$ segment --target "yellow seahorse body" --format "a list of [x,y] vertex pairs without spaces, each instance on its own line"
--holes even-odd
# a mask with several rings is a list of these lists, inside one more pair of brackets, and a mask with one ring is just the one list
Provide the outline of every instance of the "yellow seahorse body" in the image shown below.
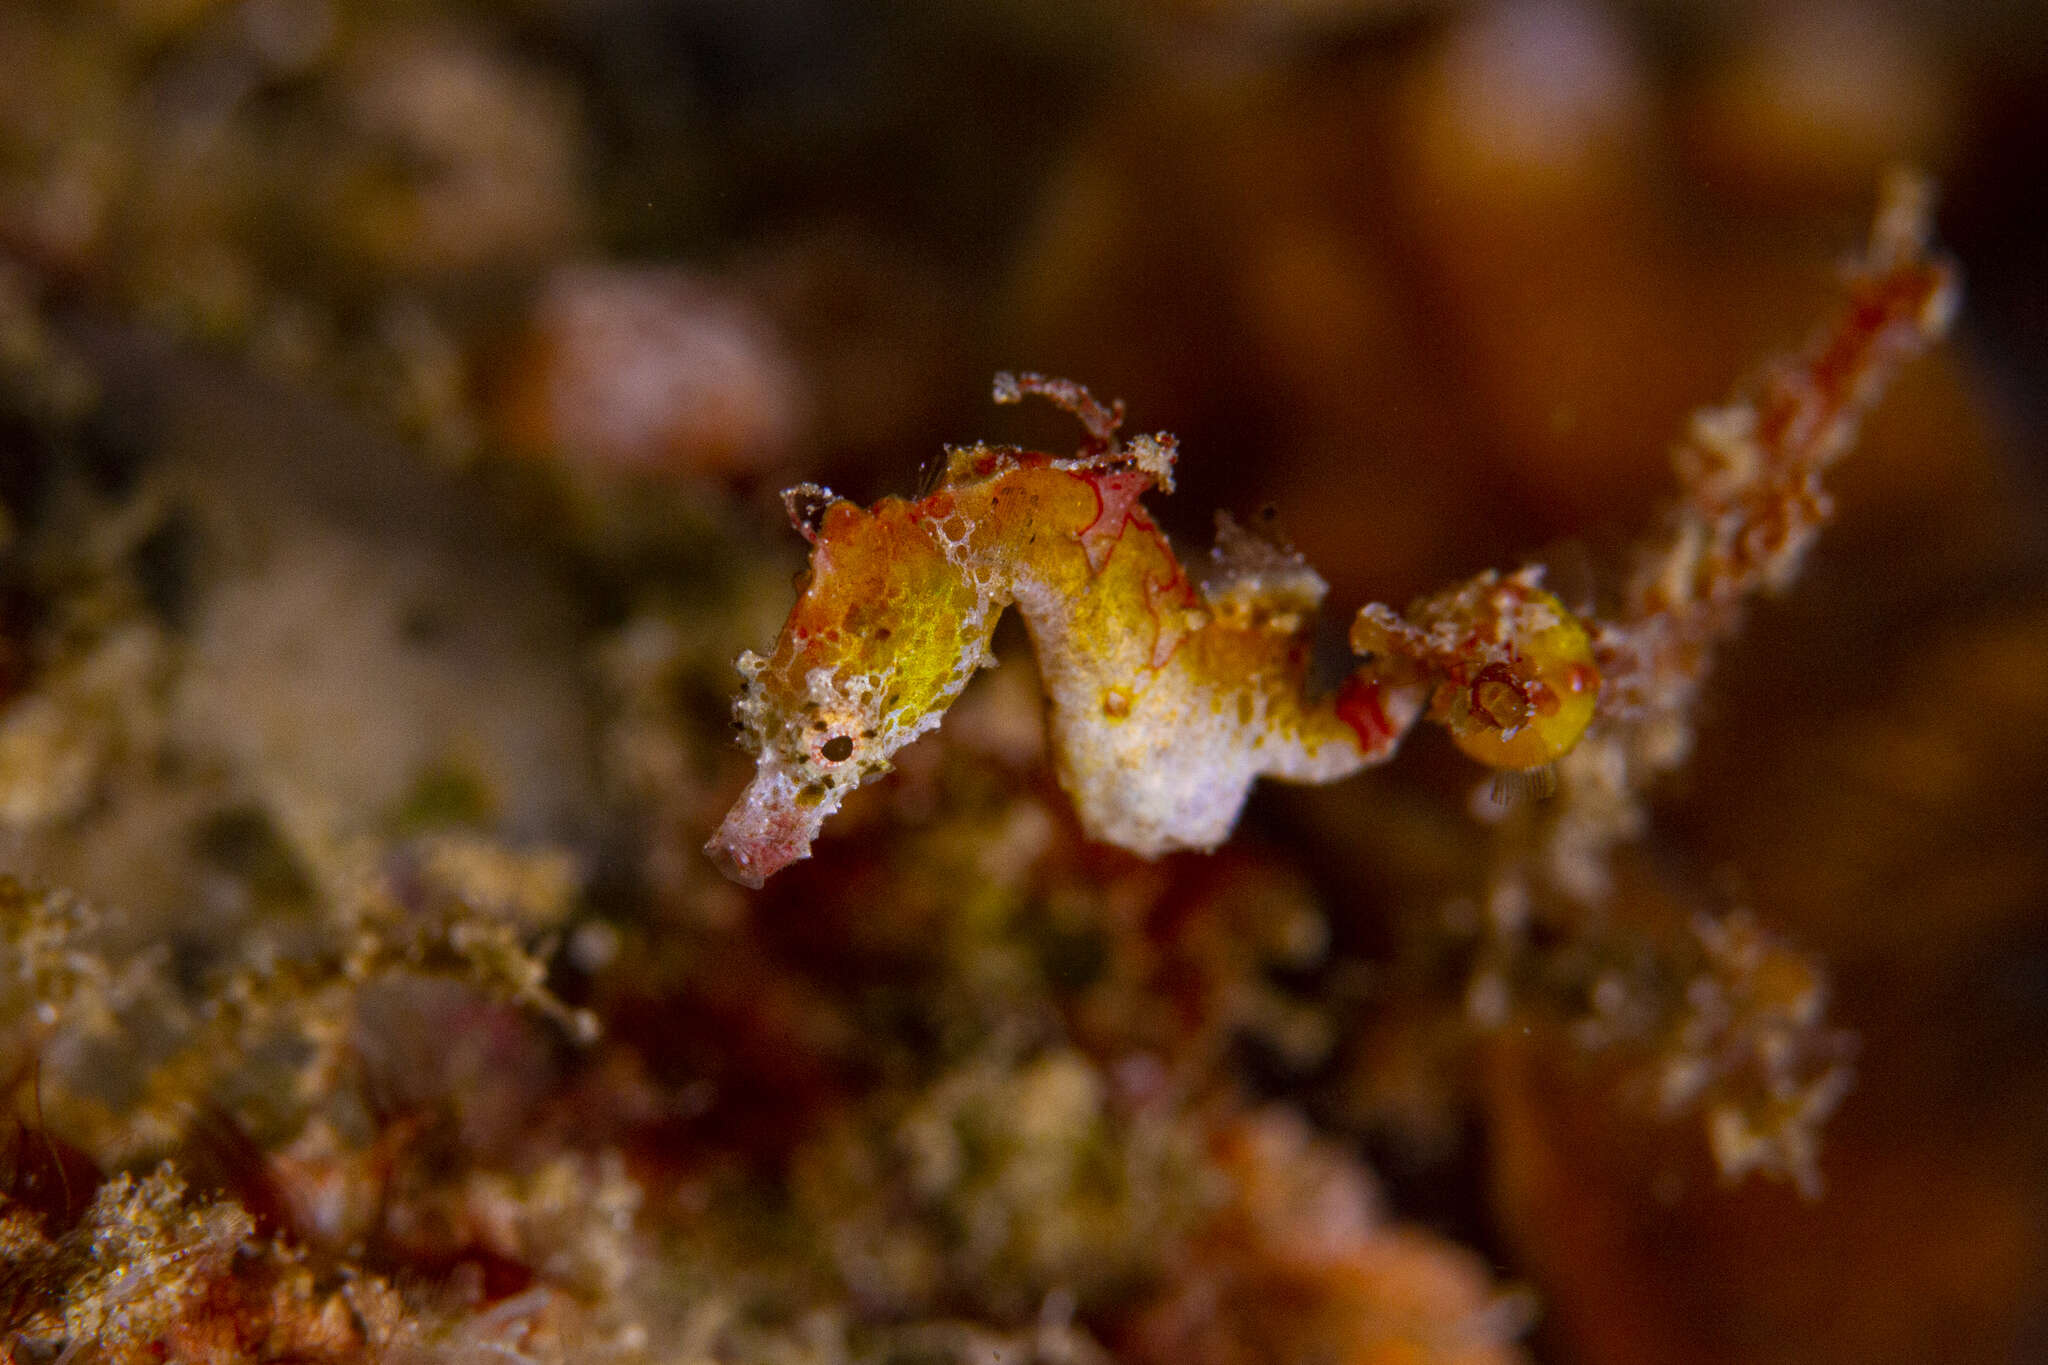
[[742,655],[743,690],[735,714],[758,762],[755,778],[706,848],[731,876],[751,886],[807,852],[823,821],[858,783],[886,770],[895,751],[935,725],[975,671],[990,661],[989,639],[1003,609],[1016,605],[1034,645],[1050,704],[1054,767],[1090,835],[1146,855],[1213,847],[1226,838],[1256,776],[1327,782],[1386,756],[1423,707],[1424,687],[1356,678],[1336,698],[1312,699],[1306,689],[1310,629],[1325,586],[1300,560],[1226,526],[1210,581],[1197,587],[1138,499],[1170,481],[1171,447],[1143,437],[1129,448],[1068,459],[980,446],[954,452],[940,488],[916,502],[888,497],[869,510],[809,489],[810,514],[799,521],[815,544],[810,573],[771,656]]

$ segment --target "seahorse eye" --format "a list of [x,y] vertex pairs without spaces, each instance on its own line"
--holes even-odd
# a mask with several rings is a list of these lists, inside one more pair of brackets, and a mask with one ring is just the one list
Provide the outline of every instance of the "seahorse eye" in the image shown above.
[[852,756],[854,745],[852,738],[846,735],[836,735],[824,742],[820,750],[821,756],[829,762],[843,762]]
[[1558,622],[1520,642],[1531,676],[1519,685],[1500,665],[1483,669],[1468,691],[1470,715],[1479,725],[1453,728],[1453,740],[1468,756],[1494,767],[1508,770],[1541,768],[1571,750],[1586,730],[1596,706],[1600,682],[1589,639],[1582,625],[1548,594],[1537,596],[1557,614]]
[[1469,688],[1469,703],[1473,712],[1488,725],[1499,731],[1513,732],[1528,720],[1534,708],[1522,688],[1504,665],[1493,665],[1481,671]]

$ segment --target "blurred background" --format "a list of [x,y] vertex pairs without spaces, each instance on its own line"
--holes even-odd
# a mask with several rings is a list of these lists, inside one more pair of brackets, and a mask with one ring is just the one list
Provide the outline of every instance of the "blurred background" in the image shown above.
[[[311,1305],[348,1275],[379,1276],[433,1344],[583,1359],[1753,1362],[2048,1360],[2048,255],[2048,19],[2038,5],[1391,0],[9,0],[0,21],[0,863],[15,878],[0,1015],[18,1123],[77,1153],[82,1189],[169,1156],[209,1198],[280,1208],[259,1233],[312,1249]],[[1553,931],[1579,958],[1659,963],[1643,918],[1745,909],[1824,971],[1856,1085],[1821,1129],[1822,1197],[1715,1175],[1696,1120],[1659,1117],[1631,1067],[1670,1039],[1588,1044],[1589,988],[1532,975],[1517,1029],[1480,1026],[1465,995],[1483,831],[1466,813],[1471,770],[1426,735],[1389,768],[1330,791],[1262,791],[1230,851],[1148,865],[1083,842],[1050,781],[1022,634],[946,727],[829,828],[818,858],[751,896],[719,881],[697,851],[748,767],[726,736],[734,654],[770,642],[801,561],[776,493],[808,479],[861,501],[912,490],[947,442],[1072,446],[1064,416],[988,404],[995,369],[1068,375],[1182,441],[1179,492],[1154,510],[1193,556],[1218,509],[1270,519],[1330,583],[1333,618],[1537,557],[1570,602],[1605,601],[1670,480],[1665,452],[1685,421],[1826,319],[1887,167],[1928,170],[1965,301],[1951,341],[1904,372],[1833,479],[1839,513],[1793,591],[1762,606],[1715,671],[1692,767],[1657,799],[1610,916]],[[104,917],[61,920],[99,969],[37,976],[59,889]],[[0,1294],[33,1353],[72,1339]],[[15,1138],[0,1188],[26,1207],[36,1169]],[[275,1005],[215,1034],[230,984]],[[57,1257],[44,1304],[91,1297]],[[62,1202],[41,1224],[52,1246],[89,1214]],[[170,1326],[134,1348],[195,1353]]]

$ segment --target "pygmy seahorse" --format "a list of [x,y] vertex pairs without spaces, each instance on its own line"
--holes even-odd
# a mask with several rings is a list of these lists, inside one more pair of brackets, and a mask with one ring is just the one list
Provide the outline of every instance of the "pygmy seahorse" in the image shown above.
[[983,445],[953,450],[937,489],[913,501],[887,497],[867,510],[807,484],[784,495],[793,521],[814,546],[807,577],[771,655],[743,654],[735,723],[758,761],[755,776],[706,849],[732,878],[751,886],[807,853],[823,822],[855,786],[887,770],[893,753],[934,726],[990,654],[989,641],[1002,610],[1014,604],[1028,629],[1050,704],[1050,744],[1056,772],[1089,836],[1146,855],[1215,847],[1229,835],[1255,777],[1327,783],[1384,759],[1427,706],[1481,760],[1512,768],[1541,766],[1573,743],[1590,718],[1599,681],[1583,631],[1531,574],[1488,576],[1420,608],[1425,624],[1357,642],[1371,657],[1331,696],[1313,697],[1308,684],[1312,624],[1326,585],[1298,556],[1223,522],[1206,581],[1196,584],[1139,500],[1150,489],[1171,492],[1175,442],[1162,434],[1117,443],[1122,405],[1107,409],[1071,382],[999,375],[997,401],[1038,393],[1073,411],[1088,433],[1080,453],[1068,458]]
[[1038,393],[1075,414],[1087,438],[1069,459],[984,445],[953,451],[937,491],[911,502],[889,497],[867,510],[808,485],[786,494],[791,517],[814,545],[809,574],[771,656],[743,655],[736,721],[758,760],[754,778],[706,849],[733,878],[752,885],[807,853],[825,818],[905,744],[932,727],[981,665],[1000,612],[1015,604],[1031,637],[1050,702],[1051,757],[1087,834],[1145,855],[1213,847],[1227,836],[1255,778],[1329,782],[1385,758],[1420,716],[1442,724],[1466,754],[1505,773],[1546,773],[1605,713],[1610,747],[1632,733],[1663,768],[1684,750],[1682,716],[1718,639],[1731,631],[1747,598],[1787,581],[1830,508],[1819,482],[1896,365],[1942,335],[1955,304],[1954,270],[1928,252],[1929,187],[1904,173],[1887,181],[1866,257],[1851,273],[1848,307],[1801,355],[1778,361],[1755,396],[1699,414],[1675,458],[1682,496],[1646,543],[1621,617],[1583,623],[1541,587],[1539,571],[1486,572],[1397,613],[1375,603],[1359,611],[1350,636],[1360,666],[1327,698],[1308,690],[1310,629],[1326,585],[1295,555],[1224,524],[1206,582],[1193,583],[1138,499],[1152,488],[1171,493],[1175,442],[1159,435],[1118,444],[1122,404],[1104,408],[1076,383],[998,375],[998,402]]

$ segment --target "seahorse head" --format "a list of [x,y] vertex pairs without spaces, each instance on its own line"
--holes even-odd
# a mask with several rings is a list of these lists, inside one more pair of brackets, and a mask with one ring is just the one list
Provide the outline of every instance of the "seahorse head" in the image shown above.
[[885,499],[870,511],[808,486],[787,495],[793,519],[814,545],[810,565],[773,651],[765,657],[748,651],[737,663],[744,682],[734,707],[741,743],[757,755],[756,775],[706,848],[728,876],[753,887],[790,862],[806,857],[822,823],[856,786],[888,770],[894,752],[931,727],[988,655],[987,644],[998,608],[949,555],[931,503]]

